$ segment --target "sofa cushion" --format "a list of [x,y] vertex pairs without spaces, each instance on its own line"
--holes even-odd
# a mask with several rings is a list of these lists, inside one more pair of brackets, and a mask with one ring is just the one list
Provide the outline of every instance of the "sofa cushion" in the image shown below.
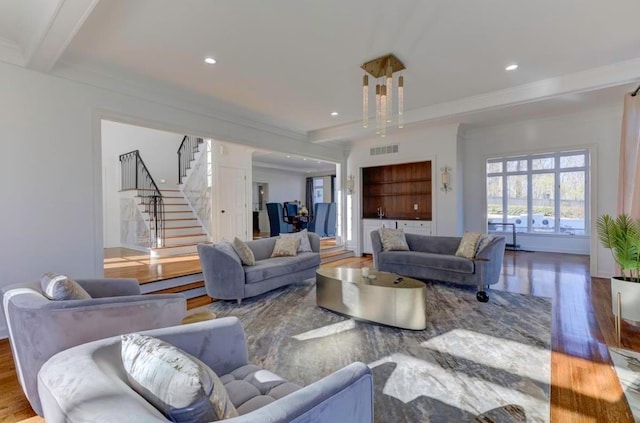
[[471,260],[461,257],[446,255],[411,251],[405,252],[393,251],[395,252],[380,252],[380,262],[385,263],[399,265],[413,266],[443,270],[470,274],[474,272],[474,264]]
[[406,240],[404,232],[400,229],[392,229],[383,227],[379,229],[379,232],[384,251],[408,251],[409,247]]
[[249,413],[289,394],[296,391],[302,387],[298,385],[287,381],[273,373],[262,369],[254,365],[245,365],[220,378],[223,382],[230,399],[233,404],[241,415]]
[[297,252],[313,252],[309,240],[307,228],[299,232],[289,233],[281,233],[279,234],[281,238],[287,238],[287,237],[300,239],[300,243]]
[[236,237],[235,237],[232,243],[232,247],[239,257],[244,265],[251,266],[255,265],[256,261],[252,250],[249,248],[245,242]]
[[42,294],[47,298],[54,301],[75,300],[84,300],[92,298],[84,288],[77,282],[65,276],[49,272],[43,274],[41,278],[41,284]]
[[201,361],[178,348],[159,339],[134,333],[122,336],[121,351],[123,365],[129,382],[134,390],[174,422],[196,423],[214,421],[237,416],[238,413],[227,395],[224,385],[213,371]]
[[271,257],[279,257],[296,256],[298,248],[301,243],[301,238],[286,237],[288,238],[280,238],[276,240],[274,248]]
[[301,271],[320,265],[320,255],[317,253],[300,253],[293,257],[278,257],[257,261],[255,266],[245,267],[245,281],[247,284],[259,282],[267,279]]
[[481,233],[471,232],[465,232],[461,240],[458,248],[455,254],[456,256],[463,257],[470,259],[474,258],[478,247],[478,244],[482,235]]

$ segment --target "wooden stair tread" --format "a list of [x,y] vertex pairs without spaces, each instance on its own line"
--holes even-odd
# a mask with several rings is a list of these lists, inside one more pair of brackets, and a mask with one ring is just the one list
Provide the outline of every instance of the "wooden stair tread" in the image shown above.
[[195,282],[187,284],[169,288],[157,291],[154,291],[153,294],[160,294],[177,293],[187,291],[193,289],[204,287],[204,281],[197,281],[199,282]]
[[200,233],[196,234],[178,235],[165,236],[164,239],[172,239],[189,237],[200,236],[205,236],[207,235],[203,233]]
[[153,250],[165,250],[174,248],[178,248],[190,246],[196,246],[200,243],[197,242],[196,243],[192,243],[178,244],[176,245],[159,247],[151,248]]
[[[164,221],[176,221],[193,220],[198,220],[195,218],[177,218],[175,219],[164,219]],[[150,219],[145,219],[145,221],[150,221]],[[167,229],[166,227],[165,229]]]

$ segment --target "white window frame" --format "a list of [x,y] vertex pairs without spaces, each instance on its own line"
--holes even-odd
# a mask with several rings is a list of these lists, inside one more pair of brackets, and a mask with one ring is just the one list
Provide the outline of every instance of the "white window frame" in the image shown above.
[[[560,206],[561,202],[560,187],[560,175],[564,172],[573,172],[584,171],[585,181],[585,205],[584,234],[578,235],[588,237],[591,231],[590,200],[590,149],[581,149],[542,153],[536,153],[488,159],[485,166],[485,178],[502,177],[502,200],[503,214],[501,223],[507,222],[508,210],[508,193],[507,176],[527,175],[527,214],[528,218],[526,231],[519,230],[519,233],[523,233],[539,235],[573,235],[569,233],[562,233],[560,225]],[[532,227],[533,204],[532,191],[533,187],[532,176],[536,174],[547,174],[553,173],[555,178],[554,195],[554,232],[542,232],[534,231]],[[585,166],[560,168],[560,157],[574,156],[577,155],[585,155]],[[532,160],[554,158],[554,169],[532,170]],[[507,162],[515,160],[527,160],[527,171],[507,171]],[[502,163],[502,171],[489,173],[487,169],[489,163]],[[485,216],[488,223],[488,207],[485,207]],[[488,194],[485,190],[485,201]]]

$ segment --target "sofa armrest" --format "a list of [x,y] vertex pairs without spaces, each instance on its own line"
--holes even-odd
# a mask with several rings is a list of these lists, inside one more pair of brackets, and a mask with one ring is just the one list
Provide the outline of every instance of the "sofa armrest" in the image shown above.
[[226,252],[212,245],[204,244],[199,244],[197,247],[200,260],[205,281],[205,285],[207,293],[210,297],[220,299],[240,299],[244,298],[245,273],[242,265],[233,257]]
[[503,263],[504,254],[506,241],[504,237],[498,236],[476,254],[476,257],[487,261],[477,265],[483,266],[483,282],[485,286],[491,285],[498,282]]
[[383,246],[380,235],[378,230],[375,230],[370,233],[372,243],[373,263],[375,269],[380,270],[380,254],[383,250]]
[[373,423],[373,379],[371,371],[364,363],[355,362],[318,381],[248,414],[227,420],[229,423],[262,422],[278,423],[293,422],[297,423],[308,422],[332,422]]
[[307,232],[308,234],[309,239],[312,251],[318,253],[320,252],[320,236],[317,234],[313,232]]
[[128,278],[97,278],[93,279],[75,279],[89,294],[93,298],[113,297],[124,296],[140,295],[140,285],[136,279]]

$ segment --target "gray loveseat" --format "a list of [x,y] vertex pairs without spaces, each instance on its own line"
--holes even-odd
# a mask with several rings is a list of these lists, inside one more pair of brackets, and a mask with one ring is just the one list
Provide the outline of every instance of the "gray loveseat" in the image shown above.
[[256,260],[256,266],[244,266],[237,255],[233,255],[215,245],[205,244],[198,245],[198,251],[204,276],[206,289],[209,296],[213,298],[230,300],[235,299],[239,301],[244,298],[255,296],[280,287],[314,277],[316,269],[320,266],[320,237],[314,233],[308,233],[311,248],[313,252],[300,252],[294,257],[270,257],[274,248],[277,237],[266,238],[247,242],[248,247],[252,250]]
[[[245,334],[239,321],[235,316],[202,322],[144,332],[176,346],[201,360],[218,374],[240,416],[225,420],[230,423],[259,422],[281,423],[288,422],[304,422],[331,423],[336,422],[373,423],[373,383],[371,371],[364,363],[353,363],[306,387],[287,382],[278,376],[248,363],[248,356]],[[52,357],[42,368],[38,376],[38,387],[47,423],[78,422],[110,423],[117,422],[168,422],[167,418],[133,390],[128,382],[121,359],[121,339],[117,336],[71,348]]]
[[[419,279],[443,281],[476,286],[480,290],[498,282],[502,265],[505,247],[505,237],[495,237],[481,250],[476,255],[477,261],[461,257],[455,255],[461,239],[457,237],[430,236],[411,234],[405,234],[410,251],[383,251],[381,239],[378,231],[371,231],[374,265],[377,270],[389,272]],[[483,281],[479,281],[481,272]]]

